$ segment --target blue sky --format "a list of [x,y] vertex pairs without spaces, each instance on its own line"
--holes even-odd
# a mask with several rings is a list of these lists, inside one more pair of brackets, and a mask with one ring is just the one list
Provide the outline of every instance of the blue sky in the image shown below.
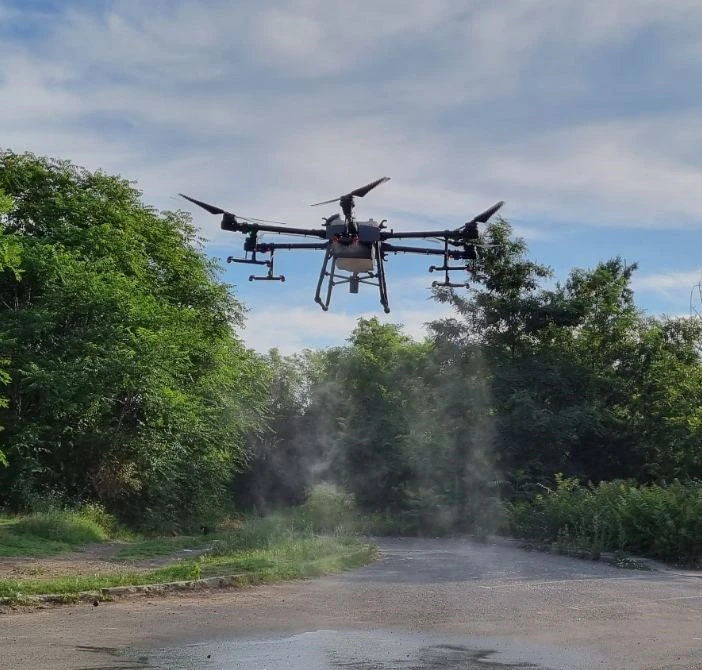
[[[357,202],[357,217],[387,218],[394,229],[456,226],[499,199],[507,201],[502,213],[528,242],[533,258],[552,267],[559,280],[573,267],[588,267],[617,254],[640,266],[635,283],[638,304],[653,313],[688,314],[690,292],[702,270],[702,4],[697,0],[491,0],[221,1],[217,0],[65,1],[0,0],[0,146],[66,158],[136,180],[147,202],[162,209],[189,208],[215,256],[223,258],[240,250],[241,237],[219,231],[217,219],[180,202],[175,193],[184,192],[242,214],[315,226],[335,210],[307,206],[388,174],[392,180]],[[385,318],[370,286],[354,297],[339,291],[326,315],[311,301],[321,253],[278,253],[275,268],[287,275],[286,283],[248,283],[249,267],[226,265],[225,276],[250,309],[245,339],[260,351],[276,345],[284,351],[342,342],[359,316],[375,313],[420,337],[423,323],[445,312],[429,299],[428,259],[391,256],[388,266],[392,313]]]

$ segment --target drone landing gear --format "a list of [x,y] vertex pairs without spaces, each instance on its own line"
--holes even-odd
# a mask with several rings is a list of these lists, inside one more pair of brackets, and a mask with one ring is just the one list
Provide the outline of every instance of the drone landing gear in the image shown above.
[[463,266],[450,266],[446,265],[440,266],[429,266],[429,272],[440,271],[445,272],[445,276],[444,281],[432,281],[431,286],[436,287],[466,288],[469,287],[468,282],[459,283],[451,282],[448,272],[453,271],[465,271],[467,268]]
[[[328,247],[326,251],[315,293],[315,301],[319,304],[323,311],[328,311],[334,286],[342,284],[348,284],[350,294],[357,294],[361,284],[378,286],[380,295],[380,301],[385,313],[390,313],[387,292],[383,260],[380,250],[376,247],[377,273],[369,272],[354,273],[350,275],[338,273],[336,269],[337,260]],[[323,299],[321,295],[325,278],[327,279],[326,294]],[[327,269],[331,259],[331,268]]]
[[[454,271],[466,271],[469,269],[467,265],[463,266],[450,266],[449,261],[452,255],[448,247],[448,238],[444,238],[444,242],[443,259],[444,257],[443,265],[439,266],[432,265],[428,269],[429,272],[439,271],[444,272],[444,281],[432,281],[431,286],[436,287],[463,288],[469,288],[469,282],[451,282],[449,272]],[[457,257],[461,258],[466,258],[466,254],[475,255],[475,248],[471,246],[471,251],[466,250]],[[455,259],[457,255],[455,252],[452,257]]]
[[285,276],[281,275],[275,276],[273,273],[274,265],[273,250],[270,251],[271,256],[270,260],[265,261],[256,259],[256,251],[252,252],[252,258],[237,259],[230,256],[226,259],[228,263],[234,262],[244,264],[263,265],[268,267],[268,271],[266,275],[249,275],[249,281],[285,281]]

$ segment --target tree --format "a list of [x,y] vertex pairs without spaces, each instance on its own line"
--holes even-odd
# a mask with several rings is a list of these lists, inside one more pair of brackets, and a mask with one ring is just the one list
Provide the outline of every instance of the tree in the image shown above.
[[2,357],[10,360],[9,407],[3,412],[9,468],[0,475],[0,502],[22,507],[39,491],[53,488],[72,497],[95,497],[125,517],[154,520],[199,517],[210,514],[225,501],[229,479],[245,459],[244,434],[257,425],[263,400],[257,380],[266,374],[264,364],[238,341],[234,329],[243,321],[243,308],[217,278],[218,267],[206,258],[187,213],[157,212],[141,203],[140,193],[122,178],[89,171],[62,161],[5,151],[0,154],[0,187],[13,198],[13,206],[4,219],[4,231],[20,243],[23,264],[22,282],[6,271],[0,278]]
[[333,378],[338,398],[336,414],[339,420],[342,436],[333,456],[336,471],[341,473],[342,484],[354,494],[360,507],[369,510],[401,507],[411,472],[404,452],[408,431],[408,416],[414,391],[421,382],[421,368],[426,352],[426,345],[414,342],[395,324],[382,324],[375,318],[359,320],[349,339],[350,346],[339,355]]
[[702,324],[697,320],[682,318],[668,318],[656,319],[648,317],[639,323],[636,339],[626,357],[622,358],[619,368],[626,381],[628,418],[632,431],[636,434],[639,459],[643,464],[640,479],[651,478],[655,480],[679,478],[702,478],[702,409],[699,400],[702,396],[702,366],[699,355],[702,338]]
[[[21,261],[19,250],[19,245],[13,236],[5,234],[4,226],[7,214],[11,211],[13,204],[13,200],[0,189],[0,272],[5,273],[10,273],[14,276],[15,280],[19,280],[21,275],[20,267]],[[7,385],[10,381],[10,377],[7,371],[9,360],[4,359],[0,361],[0,385]],[[7,460],[4,453],[0,448],[0,465],[7,465]],[[7,407],[7,398],[0,396],[0,408]]]

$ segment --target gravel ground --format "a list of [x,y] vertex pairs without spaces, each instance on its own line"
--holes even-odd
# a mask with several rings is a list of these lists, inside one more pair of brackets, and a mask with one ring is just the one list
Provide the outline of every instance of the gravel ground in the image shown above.
[[128,668],[406,668],[586,668],[671,670],[702,669],[702,579],[692,573],[631,571],[582,560],[463,540],[380,540],[381,558],[370,566],[338,576],[200,595],[175,595],[158,598],[139,598],[111,603],[16,611],[0,615],[1,667],[69,669]]

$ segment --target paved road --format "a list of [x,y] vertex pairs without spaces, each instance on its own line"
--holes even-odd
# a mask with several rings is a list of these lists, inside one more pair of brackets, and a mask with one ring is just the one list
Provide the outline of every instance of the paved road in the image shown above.
[[686,575],[622,570],[607,565],[467,541],[398,539],[381,541],[382,559],[366,568],[335,577],[214,593],[204,597],[175,596],[110,603],[95,607],[88,605],[0,615],[0,667],[68,669],[167,668],[343,668],[363,670],[460,668],[489,670],[502,668],[702,670],[702,579]]

